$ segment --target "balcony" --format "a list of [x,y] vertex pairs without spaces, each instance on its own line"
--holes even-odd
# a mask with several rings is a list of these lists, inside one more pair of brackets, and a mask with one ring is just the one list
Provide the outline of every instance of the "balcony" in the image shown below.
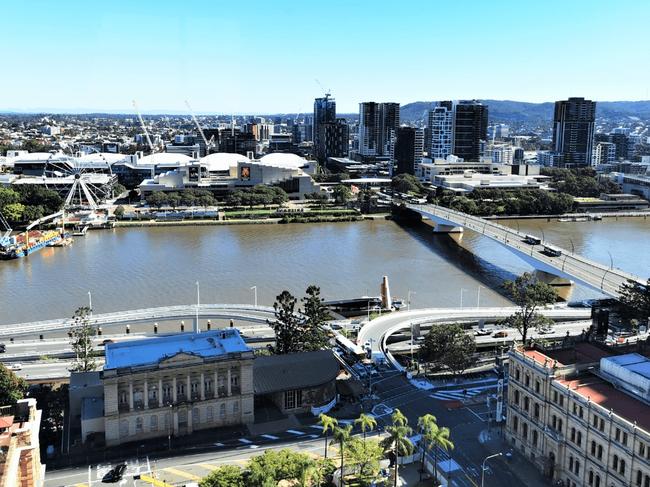
[[143,410],[144,408],[144,402],[142,401],[134,401],[133,406],[134,406],[134,410]]

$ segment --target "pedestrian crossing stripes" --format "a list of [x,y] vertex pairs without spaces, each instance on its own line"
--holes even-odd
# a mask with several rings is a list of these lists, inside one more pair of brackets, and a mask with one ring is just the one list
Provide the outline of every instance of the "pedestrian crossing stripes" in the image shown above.
[[262,434],[261,437],[271,440],[278,440],[279,438],[280,437],[268,434]]
[[287,430],[287,434],[288,433],[299,436],[304,435],[305,433],[301,431],[295,430]]
[[322,429],[324,428],[320,425],[311,425],[310,427],[314,429],[316,429],[320,431],[324,430]]
[[496,385],[495,384],[489,385],[464,389],[440,390],[428,396],[432,398],[445,401],[452,400],[460,400],[464,399],[471,398],[488,390],[492,389],[496,389]]
[[238,440],[242,443],[246,444],[250,444],[254,443],[252,441],[245,438],[241,438]]

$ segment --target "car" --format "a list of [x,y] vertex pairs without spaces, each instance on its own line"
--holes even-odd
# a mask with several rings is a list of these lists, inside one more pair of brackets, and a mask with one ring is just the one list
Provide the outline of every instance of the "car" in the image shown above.
[[5,353],[6,351],[6,344],[2,343],[0,343],[0,353]]
[[108,344],[114,343],[114,340],[108,338],[104,340],[103,340],[101,344],[101,346],[106,346]]
[[12,363],[14,364],[9,364],[7,368],[10,370],[15,371],[23,370],[22,369],[22,364],[18,363]]
[[476,335],[474,336],[486,336],[491,334],[492,333],[491,330],[489,330],[484,328],[480,328],[476,330],[475,330],[474,334]]
[[537,330],[538,334],[540,334],[540,335],[553,333],[553,328],[549,327],[544,327]]
[[127,468],[127,465],[124,463],[122,463],[117,465],[107,472],[103,477],[102,482],[109,482],[113,483],[118,482],[122,479]]
[[500,330],[502,331],[497,331],[492,334],[493,337],[496,338],[505,338],[508,336],[508,332],[506,331]]

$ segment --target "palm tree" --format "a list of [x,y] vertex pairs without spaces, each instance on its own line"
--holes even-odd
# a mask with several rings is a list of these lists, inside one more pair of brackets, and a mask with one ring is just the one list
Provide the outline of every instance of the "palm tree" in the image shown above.
[[345,443],[350,440],[353,426],[351,424],[341,427],[336,426],[333,432],[333,443],[335,442],[339,444],[340,448],[340,453],[341,457],[340,462],[340,487],[344,486],[343,485],[344,469],[344,453]]
[[398,483],[398,464],[400,453],[404,455],[412,453],[414,447],[408,436],[412,433],[412,429],[407,426],[408,420],[397,408],[391,417],[393,425],[386,428],[388,436],[382,443],[387,450],[393,452],[395,458],[394,477],[394,486],[397,487]]
[[425,466],[425,445],[428,449],[428,433],[433,430],[438,428],[437,423],[437,419],[434,415],[430,414],[426,414],[418,418],[418,429],[422,435],[422,439],[424,444],[422,450],[421,464],[420,475],[420,481],[422,478],[422,474],[424,470]]
[[434,453],[434,477],[436,481],[438,480],[437,473],[437,454],[438,448],[448,451],[454,448],[454,444],[450,439],[450,430],[446,427],[439,428],[435,423],[433,426],[424,432],[423,437],[428,449],[433,449]]
[[322,429],[325,439],[325,452],[324,457],[327,458],[328,448],[328,432],[332,431],[333,432],[338,425],[338,421],[334,418],[326,415],[322,412],[319,416],[319,423],[322,427]]
[[360,417],[355,420],[355,424],[359,424],[361,429],[363,433],[363,437],[364,445],[365,447],[366,435],[366,431],[373,431],[377,426],[377,422],[373,416],[361,412]]

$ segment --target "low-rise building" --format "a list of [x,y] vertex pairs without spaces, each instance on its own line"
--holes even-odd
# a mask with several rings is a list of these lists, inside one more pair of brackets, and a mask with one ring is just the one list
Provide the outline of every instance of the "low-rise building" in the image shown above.
[[40,487],[44,484],[45,465],[41,464],[40,455],[39,433],[41,420],[41,410],[37,409],[36,399],[31,398],[20,400],[13,406],[0,407],[0,487]]
[[650,364],[648,359],[637,354],[614,356],[609,350],[587,342],[581,342],[571,346],[557,349],[527,348],[514,349],[509,353],[508,410],[505,432],[506,439],[521,453],[527,457],[549,478],[570,487],[648,487],[650,483]]
[[[186,435],[198,430],[223,426],[252,423],[254,418],[253,399],[253,351],[245,344],[236,328],[113,343],[106,345],[106,363],[102,374],[105,441],[108,446],[150,438]],[[98,409],[88,406],[89,414]]]

